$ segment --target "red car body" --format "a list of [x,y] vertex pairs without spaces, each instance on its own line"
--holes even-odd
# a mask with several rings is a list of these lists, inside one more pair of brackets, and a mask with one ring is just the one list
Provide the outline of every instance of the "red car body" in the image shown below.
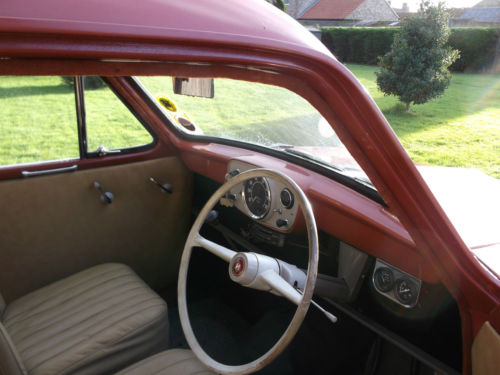
[[[0,75],[98,75],[110,77],[111,84],[147,121],[159,138],[158,144],[152,149],[132,154],[77,161],[79,169],[150,159],[162,155],[177,155],[191,171],[223,183],[228,161],[237,158],[284,171],[296,180],[311,200],[319,228],[427,282],[442,282],[451,293],[459,306],[463,341],[463,372],[471,373],[471,345],[480,328],[487,321],[500,333],[500,281],[481,265],[461,238],[402,146],[384,116],[359,82],[315,37],[282,12],[266,3],[258,1],[216,0],[123,1],[99,0],[80,1],[64,0],[29,1],[25,0],[3,0],[0,6]],[[273,84],[292,90],[312,103],[335,128],[336,133],[376,187],[387,206],[370,199],[322,175],[265,154],[237,147],[184,139],[163,125],[157,115],[146,107],[133,89],[121,76],[157,74],[198,77],[226,77]],[[13,166],[0,169],[0,179],[20,178],[20,167]],[[68,161],[46,163],[43,168],[68,166]],[[33,165],[23,169],[35,170],[41,166]]]

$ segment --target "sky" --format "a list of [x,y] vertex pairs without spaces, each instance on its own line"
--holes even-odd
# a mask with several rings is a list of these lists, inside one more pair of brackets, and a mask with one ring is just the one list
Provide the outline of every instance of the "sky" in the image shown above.
[[[479,0],[445,0],[447,7],[454,8],[462,8],[471,7],[481,1]],[[419,8],[420,0],[391,0],[391,5],[396,8],[402,8],[402,3],[406,2],[409,6],[411,11],[415,11]],[[438,2],[435,0],[431,2]]]

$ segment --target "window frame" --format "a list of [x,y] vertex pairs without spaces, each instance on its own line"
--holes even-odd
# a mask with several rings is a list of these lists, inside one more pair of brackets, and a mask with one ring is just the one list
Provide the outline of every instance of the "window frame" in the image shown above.
[[[124,94],[119,88],[114,86],[111,76],[98,76],[105,82],[107,86],[126,107],[141,124],[151,136],[152,140],[147,144],[119,149],[119,153],[108,153],[100,155],[96,152],[86,152],[86,145],[87,140],[86,133],[86,127],[79,124],[84,124],[79,116],[85,116],[85,110],[79,106],[83,102],[77,99],[77,94],[75,91],[78,85],[74,86],[73,94],[75,102],[74,107],[76,114],[76,118],[74,124],[77,128],[77,135],[78,149],[77,153],[74,157],[68,158],[62,157],[53,159],[37,160],[19,163],[5,164],[0,166],[0,181],[22,178],[31,177],[26,175],[26,172],[35,172],[40,171],[40,174],[34,174],[31,176],[42,176],[55,173],[64,173],[76,170],[81,170],[131,162],[164,156],[169,153],[164,152],[158,147],[161,141],[156,129],[147,122],[147,117],[140,116],[140,112],[134,109],[135,104],[126,102]],[[60,77],[66,74],[31,74],[29,73],[25,76],[49,76]],[[125,81],[130,83],[130,76],[125,75],[115,78],[120,78]],[[69,74],[75,85],[75,78],[81,77],[90,75],[77,76]],[[5,74],[5,76],[14,76],[17,74]]]
[[158,142],[158,137],[148,124],[133,108],[130,104],[123,99],[123,98],[112,85],[104,76],[98,76],[104,81],[105,85],[124,105],[143,127],[152,137],[152,141],[146,144],[109,150],[111,152],[103,154],[97,151],[90,151],[88,148],[88,139],[86,119],[85,90],[83,80],[84,76],[74,76],[75,97],[77,114],[78,138],[80,154],[80,159],[85,159],[100,158],[104,156],[116,156],[144,151],[154,148]]

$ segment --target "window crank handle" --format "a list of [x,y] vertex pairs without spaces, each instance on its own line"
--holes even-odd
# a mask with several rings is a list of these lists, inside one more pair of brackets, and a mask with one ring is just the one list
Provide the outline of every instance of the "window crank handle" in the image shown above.
[[162,184],[152,177],[150,177],[150,181],[159,187],[162,193],[168,194],[172,194],[173,193],[173,189],[172,185],[167,183],[163,184]]
[[114,199],[114,195],[110,192],[108,192],[104,191],[101,185],[98,181],[94,181],[94,186],[98,191],[100,194],[100,198],[102,203],[105,204],[110,204],[112,203]]

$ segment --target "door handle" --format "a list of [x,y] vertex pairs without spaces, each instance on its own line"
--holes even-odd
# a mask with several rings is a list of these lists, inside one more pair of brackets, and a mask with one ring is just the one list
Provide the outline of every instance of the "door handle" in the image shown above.
[[71,166],[67,167],[51,169],[34,171],[26,171],[26,170],[21,172],[23,177],[33,177],[47,175],[55,174],[60,173],[76,171],[78,167],[76,164]]

